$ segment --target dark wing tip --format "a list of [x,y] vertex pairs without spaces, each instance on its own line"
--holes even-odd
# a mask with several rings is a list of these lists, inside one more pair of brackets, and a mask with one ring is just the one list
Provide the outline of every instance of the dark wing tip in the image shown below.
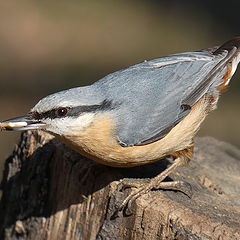
[[240,36],[238,37],[236,37],[226,42],[222,45],[216,50],[212,53],[215,55],[219,54],[225,50],[230,51],[235,47],[238,49],[240,48]]

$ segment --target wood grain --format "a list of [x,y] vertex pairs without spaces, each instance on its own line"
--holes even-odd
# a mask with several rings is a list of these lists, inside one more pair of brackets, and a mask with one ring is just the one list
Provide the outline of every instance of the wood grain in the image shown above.
[[130,239],[240,239],[240,202],[239,198],[240,190],[240,151],[229,144],[210,138],[204,138],[196,139],[195,156],[187,167],[181,167],[166,180],[184,180],[190,183],[193,189],[193,197],[190,199],[182,193],[173,191],[153,191],[137,199],[132,207],[133,213],[130,217],[121,212],[118,217],[112,217],[116,208],[131,190],[127,189],[121,192],[121,180],[129,177],[132,181],[136,178],[153,177],[166,167],[167,159],[150,165],[126,169],[113,168],[97,164],[75,153],[50,135],[42,132],[27,132],[22,134],[20,142],[11,155],[6,161],[3,179],[1,185],[3,193],[0,205],[0,239]]

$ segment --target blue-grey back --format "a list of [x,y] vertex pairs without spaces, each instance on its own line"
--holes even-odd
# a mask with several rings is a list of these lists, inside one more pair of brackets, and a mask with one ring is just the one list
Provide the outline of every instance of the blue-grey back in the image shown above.
[[[110,74],[94,84],[94,87],[107,99],[120,106],[112,113],[116,123],[116,128],[115,133],[120,143],[126,146],[140,144],[145,144],[154,140],[160,139],[162,137],[191,111],[191,107],[207,92],[216,91],[216,86],[221,84],[222,77],[226,70],[226,65],[212,77],[208,74],[227,56],[228,52],[224,50],[221,54],[215,55],[208,51],[199,51],[173,55],[141,63],[120,71]],[[203,82],[204,85],[199,93],[197,92]]]
[[[115,122],[115,135],[119,142],[124,146],[128,146],[146,144],[162,138],[191,111],[192,106],[205,94],[211,94],[218,91],[216,87],[222,83],[222,78],[227,69],[227,64],[236,52],[237,47],[232,47],[230,50],[218,49],[216,55],[214,52],[217,48],[208,49],[200,51],[183,53],[146,61],[108,75],[90,86],[74,88],[47,96],[40,101],[31,111],[43,112],[60,107],[98,106],[101,112],[101,105],[108,106],[110,102],[113,106],[108,110]],[[106,106],[103,110],[106,111]]]

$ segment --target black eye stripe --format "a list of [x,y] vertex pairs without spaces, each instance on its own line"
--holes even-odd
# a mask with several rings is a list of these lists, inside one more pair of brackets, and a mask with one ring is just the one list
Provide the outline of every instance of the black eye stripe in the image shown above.
[[[114,109],[114,108],[120,104],[117,104],[113,105],[112,102],[113,101],[104,100],[101,104],[97,105],[89,105],[73,107],[74,108],[68,108],[62,107],[50,110],[42,113],[34,112],[32,114],[32,118],[39,120],[48,118],[52,119],[56,118],[60,118],[66,116],[74,117],[78,117],[81,113],[92,112],[101,111],[105,111]],[[59,113],[58,111],[62,109],[66,109],[67,111],[67,112],[64,116],[60,116],[62,114],[57,114]]]
[[32,118],[39,120],[48,118],[52,119],[57,117],[56,114],[56,110],[58,109],[55,109],[41,113],[35,112],[32,113]]

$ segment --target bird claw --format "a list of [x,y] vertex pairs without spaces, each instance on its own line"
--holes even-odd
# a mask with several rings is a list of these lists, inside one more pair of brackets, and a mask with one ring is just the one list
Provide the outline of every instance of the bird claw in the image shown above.
[[132,183],[132,179],[126,183],[124,184],[127,180],[123,181],[121,185],[123,190],[130,187],[134,187],[136,189],[128,195],[123,201],[117,209],[116,212],[117,213],[125,209],[125,213],[131,212],[130,209],[126,209],[131,205],[132,202],[142,195],[147,193],[153,189],[168,189],[180,191],[187,195],[188,197],[192,197],[192,192],[191,185],[187,183],[182,181],[166,182],[162,182],[168,175],[171,172],[179,166],[182,165],[183,161],[181,158],[177,158],[173,164],[158,175],[155,177],[151,179],[138,179],[133,181]]
[[162,182],[158,183],[155,179],[150,180],[148,179],[124,179],[122,182],[121,190],[123,191],[128,188],[135,188],[123,201],[119,207],[117,208],[116,213],[123,211],[125,215],[129,216],[133,214],[132,207],[132,203],[139,197],[147,193],[152,190],[162,189],[169,190],[173,190],[182,192],[190,198],[192,197],[192,188],[190,184],[186,182],[182,181]]
[[150,181],[149,179],[136,179],[126,178],[122,180],[121,185],[121,189],[119,190],[123,191],[129,188],[138,188],[144,184],[148,184],[146,183]]
[[121,211],[124,210],[124,214],[129,216],[130,215],[132,214],[132,204],[134,200],[135,200],[142,195],[150,191],[152,189],[148,189],[148,184],[142,184],[137,183],[133,184],[128,184],[121,189],[125,189],[130,187],[134,187],[136,189],[128,195],[123,201],[117,211]]
[[190,198],[192,198],[193,193],[192,192],[192,187],[188,182],[182,181],[174,181],[170,182],[161,182],[158,187],[152,189],[160,189],[169,190],[173,190],[181,192]]

